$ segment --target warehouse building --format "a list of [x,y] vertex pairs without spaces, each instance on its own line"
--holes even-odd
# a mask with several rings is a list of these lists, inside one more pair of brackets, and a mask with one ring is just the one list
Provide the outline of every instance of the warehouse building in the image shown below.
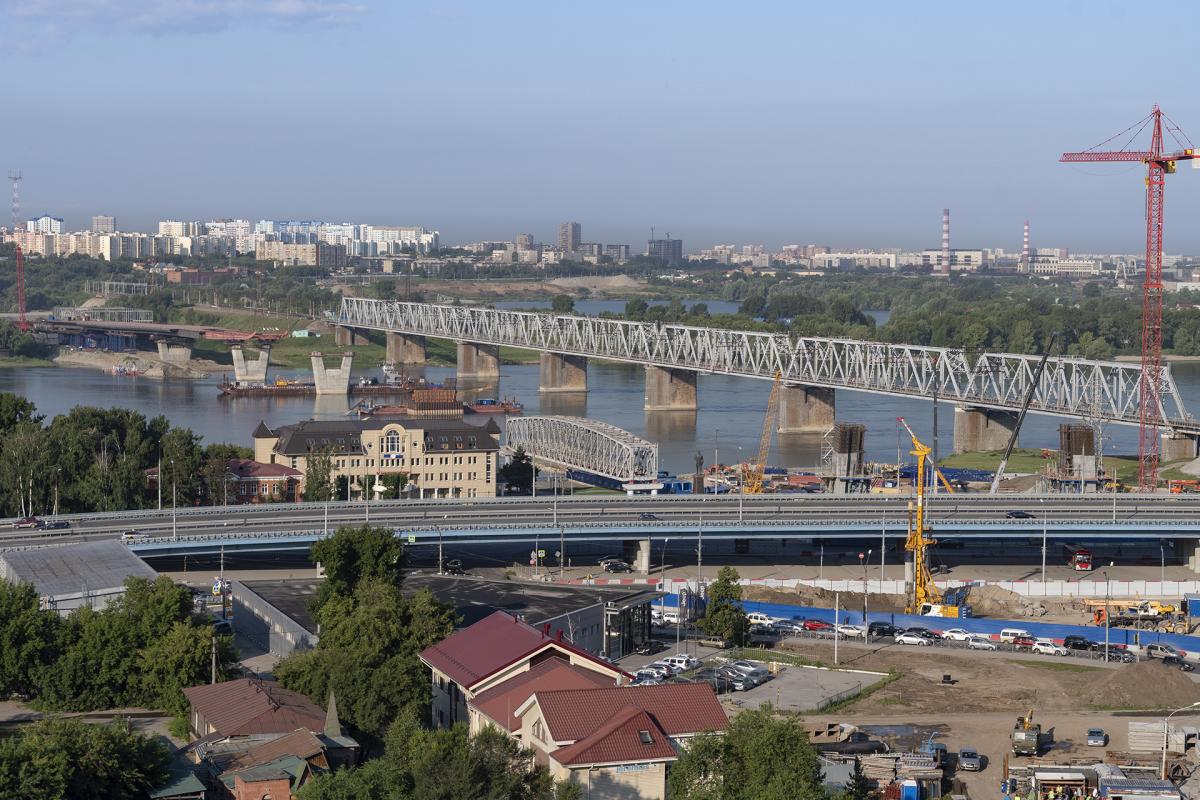
[[100,610],[117,597],[123,595],[125,581],[133,576],[153,580],[157,577],[156,571],[135,555],[121,541],[101,541],[7,552],[0,554],[0,578],[13,583],[30,583],[41,598],[41,608],[55,610],[64,615],[77,608],[85,606]]

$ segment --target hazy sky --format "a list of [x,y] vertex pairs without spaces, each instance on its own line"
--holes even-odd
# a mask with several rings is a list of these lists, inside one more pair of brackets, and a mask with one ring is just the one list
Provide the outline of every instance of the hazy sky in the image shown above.
[[[158,218],[342,219],[431,226],[451,242],[510,237],[524,230],[551,241],[557,221],[579,220],[586,241],[641,243],[652,225],[694,249],[713,243],[937,246],[942,206],[952,207],[955,246],[1019,247],[1022,220],[1031,219],[1034,245],[1135,252],[1144,247],[1142,167],[1057,164],[1061,151],[1088,148],[1142,118],[1156,102],[1200,142],[1200,108],[1192,82],[1197,60],[1192,4],[1099,2],[909,3],[701,2],[411,2],[364,0],[0,0],[0,68],[6,101],[0,123],[0,167],[22,169],[25,216],[48,211],[79,227],[94,213],[115,213],[125,229],[149,229]],[[1168,181],[1166,250],[1200,252],[1200,171],[1183,169]]]

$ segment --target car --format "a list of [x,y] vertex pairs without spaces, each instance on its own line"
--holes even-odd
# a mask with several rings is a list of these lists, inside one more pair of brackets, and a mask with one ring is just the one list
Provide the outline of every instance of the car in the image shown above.
[[912,626],[904,629],[904,632],[926,637],[931,639],[940,638],[935,635],[928,628],[921,626]]
[[1036,641],[1032,636],[1019,635],[1011,638],[1009,642],[1015,649],[1032,649],[1036,642]]
[[700,662],[694,657],[688,654],[683,653],[679,653],[674,655],[661,659],[662,662],[672,667],[678,672],[684,672],[698,667]]
[[805,619],[802,624],[803,631],[814,632],[833,631],[833,624],[817,619]]
[[930,646],[932,643],[928,637],[906,631],[897,634],[894,638],[894,641],[899,644],[922,646]]
[[970,639],[972,634],[964,629],[960,628],[952,628],[942,632],[941,638],[951,641],[965,642]]
[[667,650],[667,645],[659,640],[650,639],[644,642],[636,651],[637,654],[644,655],[650,655]]
[[624,561],[624,558],[620,556],[610,555],[605,556],[598,560],[597,565],[603,568],[605,564],[611,561]]
[[1182,658],[1184,654],[1176,648],[1170,645],[1159,643],[1152,643],[1146,647],[1146,654],[1148,658],[1164,658],[1168,656],[1174,656]]
[[862,637],[866,630],[861,626],[850,624],[841,624],[837,626],[837,630],[840,635],[844,637],[853,638]]
[[651,672],[657,673],[660,679],[664,679],[675,674],[675,670],[669,665],[663,662],[659,661],[643,666],[640,671]]
[[233,635],[234,631],[232,623],[228,620],[214,618],[212,621],[212,632],[217,635]]
[[1123,648],[1113,647],[1108,648],[1107,659],[1102,645],[1098,652],[1098,657],[1109,662],[1130,663],[1135,663],[1138,659],[1136,655],[1132,652]]
[[649,675],[642,676],[639,673],[630,684],[630,686],[654,686],[661,685],[662,681],[656,677]]
[[728,681],[730,687],[735,691],[745,691],[753,688],[758,685],[758,681],[754,677],[735,668],[726,665],[718,669],[718,673]]
[[447,575],[466,575],[466,572],[460,559],[448,559],[443,561],[442,568],[442,572]]
[[659,517],[655,514],[646,512],[639,513],[639,520],[644,521],[658,521]]
[[1092,650],[1096,649],[1097,643],[1083,636],[1077,635],[1068,635],[1063,640],[1062,645],[1070,650]]
[[17,529],[30,529],[37,528],[40,524],[40,520],[35,516],[28,516],[14,521],[11,526]]
[[712,686],[715,693],[720,694],[727,693],[734,690],[733,681],[717,669],[707,669],[696,672],[692,677],[695,682],[704,682],[708,683]]
[[776,620],[769,625],[778,634],[786,636],[801,632],[803,628],[802,624],[788,620]]
[[957,763],[958,769],[965,771],[980,771],[983,767],[983,759],[974,748],[966,747],[961,747],[957,755]]
[[121,535],[121,540],[127,542],[142,538],[144,534],[138,530],[134,529],[125,530]]
[[892,637],[899,631],[896,627],[890,623],[884,622],[871,622],[868,627],[868,636],[875,637]]
[[630,573],[634,571],[632,566],[624,561],[617,560],[606,562],[603,566],[603,571],[610,573]]
[[774,620],[769,616],[760,612],[749,612],[746,617],[747,621],[751,624],[758,625],[763,625],[767,626],[771,625]]
[[1010,510],[1004,515],[1009,519],[1034,519],[1035,515],[1030,512],[1023,510]]
[[1104,730],[1100,728],[1089,728],[1086,734],[1086,745],[1096,747],[1105,747],[1108,743],[1108,736]]
[[54,520],[52,521],[41,521],[37,526],[38,529],[43,530],[61,530],[70,528],[70,522],[66,520]]
[[1033,652],[1045,655],[1066,656],[1069,652],[1067,648],[1048,639],[1037,639],[1031,647]]
[[1184,657],[1180,656],[1169,655],[1162,658],[1162,664],[1165,666],[1171,666],[1176,667],[1182,671],[1187,672],[1193,672],[1195,669],[1195,664],[1186,660]]
[[967,648],[973,650],[997,650],[999,645],[986,636],[974,635],[967,640]]
[[725,663],[725,665],[743,672],[748,672],[763,669],[763,665],[761,663],[746,659],[737,659]]
[[778,637],[782,635],[780,631],[769,625],[751,624],[747,632],[752,636]]

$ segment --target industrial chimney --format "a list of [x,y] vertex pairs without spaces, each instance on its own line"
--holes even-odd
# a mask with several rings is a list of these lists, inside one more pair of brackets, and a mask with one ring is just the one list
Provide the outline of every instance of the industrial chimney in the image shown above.
[[942,234],[942,247],[941,270],[944,275],[949,275],[951,271],[950,263],[950,210],[946,207],[943,211]]

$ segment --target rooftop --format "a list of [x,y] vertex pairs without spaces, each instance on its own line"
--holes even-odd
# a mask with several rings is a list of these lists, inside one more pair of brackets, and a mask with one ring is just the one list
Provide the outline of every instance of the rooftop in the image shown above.
[[520,722],[514,713],[534,692],[566,689],[578,689],[613,686],[614,682],[612,678],[593,671],[572,665],[560,658],[551,658],[539,663],[493,688],[481,693],[472,699],[469,704],[503,727],[512,732],[520,727]]
[[483,425],[474,425],[457,418],[414,417],[391,417],[380,419],[368,417],[360,419],[326,420],[306,420],[293,425],[282,426],[270,431],[260,422],[254,433],[256,438],[279,437],[274,449],[280,454],[301,456],[311,451],[331,447],[338,453],[362,453],[361,435],[365,431],[378,431],[389,425],[399,425],[407,430],[421,430],[426,438],[426,449],[439,449],[429,442],[433,436],[462,437],[473,437],[477,444],[466,449],[495,450],[498,446],[494,437],[501,432],[494,419],[489,418]]
[[0,578],[16,583],[25,582],[32,584],[39,595],[54,596],[121,587],[128,577],[141,577],[153,580],[157,575],[156,571],[135,555],[122,542],[114,540],[38,548],[0,553]]
[[561,764],[574,766],[668,760],[675,760],[677,753],[668,736],[649,713],[635,705],[630,705],[623,708],[590,735],[572,744],[552,752],[550,757]]
[[534,696],[553,741],[578,742],[590,736],[628,706],[633,705],[649,713],[668,736],[690,735],[706,731],[723,731],[729,721],[710,684],[705,683],[668,683],[661,685],[539,691]]
[[301,694],[284,688],[272,682],[243,678],[210,685],[200,685],[184,689],[184,693],[192,707],[220,734],[227,736],[267,733],[287,734],[302,728],[316,732],[324,730],[326,714],[323,710]]

